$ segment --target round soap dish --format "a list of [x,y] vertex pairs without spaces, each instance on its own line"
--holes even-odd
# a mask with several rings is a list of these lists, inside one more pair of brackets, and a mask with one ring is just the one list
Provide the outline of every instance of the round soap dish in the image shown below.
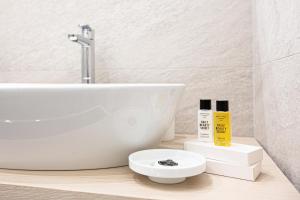
[[158,183],[169,184],[173,184],[182,182],[188,177],[194,176],[200,174],[204,172],[206,168],[206,161],[204,157],[198,154],[191,152],[181,150],[165,149],[152,149],[150,150],[145,150],[133,153],[129,157],[129,168],[137,173],[148,176],[150,180]]

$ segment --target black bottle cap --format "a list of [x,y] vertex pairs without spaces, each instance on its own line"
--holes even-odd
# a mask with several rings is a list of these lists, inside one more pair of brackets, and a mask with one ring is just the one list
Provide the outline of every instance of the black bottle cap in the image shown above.
[[200,110],[203,109],[207,110],[211,110],[211,100],[209,99],[200,99]]
[[221,111],[225,112],[229,111],[229,102],[226,100],[217,100],[216,103],[216,111]]

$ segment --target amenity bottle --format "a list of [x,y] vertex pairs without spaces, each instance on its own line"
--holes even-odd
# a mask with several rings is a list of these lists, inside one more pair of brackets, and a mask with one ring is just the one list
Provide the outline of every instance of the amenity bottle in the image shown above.
[[220,100],[216,101],[216,112],[214,112],[214,144],[218,146],[230,146],[231,144],[231,118],[229,110],[229,102],[226,100]]
[[204,142],[213,142],[213,125],[212,121],[213,115],[211,108],[211,100],[209,99],[201,99],[200,102],[200,108],[198,111],[198,140]]

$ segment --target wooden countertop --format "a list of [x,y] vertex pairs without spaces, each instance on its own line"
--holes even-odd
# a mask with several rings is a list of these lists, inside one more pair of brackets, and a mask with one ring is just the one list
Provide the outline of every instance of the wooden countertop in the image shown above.
[[[94,170],[74,171],[40,171],[0,170],[0,200],[5,199],[11,199],[15,200],[22,199],[28,199],[32,200],[39,199],[55,199],[64,200],[68,199],[72,200],[77,199],[87,200],[94,199],[160,199],[164,200],[169,199],[185,199],[217,200],[224,199],[233,200],[237,199],[241,200],[300,200],[300,195],[267,154],[264,151],[264,159],[262,165],[262,172],[255,182],[248,181],[209,174],[205,173],[188,179],[183,183],[172,185],[164,185],[151,182],[148,178],[134,173],[127,167]],[[165,142],[160,146],[168,148],[183,148],[183,142],[190,139],[194,139],[196,136],[186,135],[177,135],[175,140],[171,142]],[[234,137],[232,141],[241,143],[258,145],[254,138]]]

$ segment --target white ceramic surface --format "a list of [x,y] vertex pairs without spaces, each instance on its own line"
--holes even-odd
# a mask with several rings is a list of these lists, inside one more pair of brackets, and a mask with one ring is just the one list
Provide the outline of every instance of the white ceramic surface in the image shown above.
[[[153,149],[149,150],[145,150],[133,153],[129,157],[129,168],[137,173],[148,176],[150,180],[160,183],[169,184],[179,183],[183,181],[188,177],[194,176],[200,174],[204,172],[206,168],[206,159],[202,156],[196,153],[181,150],[169,149]],[[175,166],[166,166],[158,164],[158,161],[162,161],[169,159],[171,159],[179,165]]]
[[0,84],[0,168],[42,170],[68,170],[102,168],[126,165],[130,153],[157,145],[172,122],[177,104],[184,88],[184,84],[95,84],[91,85],[77,84]]
[[170,126],[166,132],[162,139],[162,141],[170,141],[174,139],[175,137],[175,119],[174,117],[173,121],[172,121]]

